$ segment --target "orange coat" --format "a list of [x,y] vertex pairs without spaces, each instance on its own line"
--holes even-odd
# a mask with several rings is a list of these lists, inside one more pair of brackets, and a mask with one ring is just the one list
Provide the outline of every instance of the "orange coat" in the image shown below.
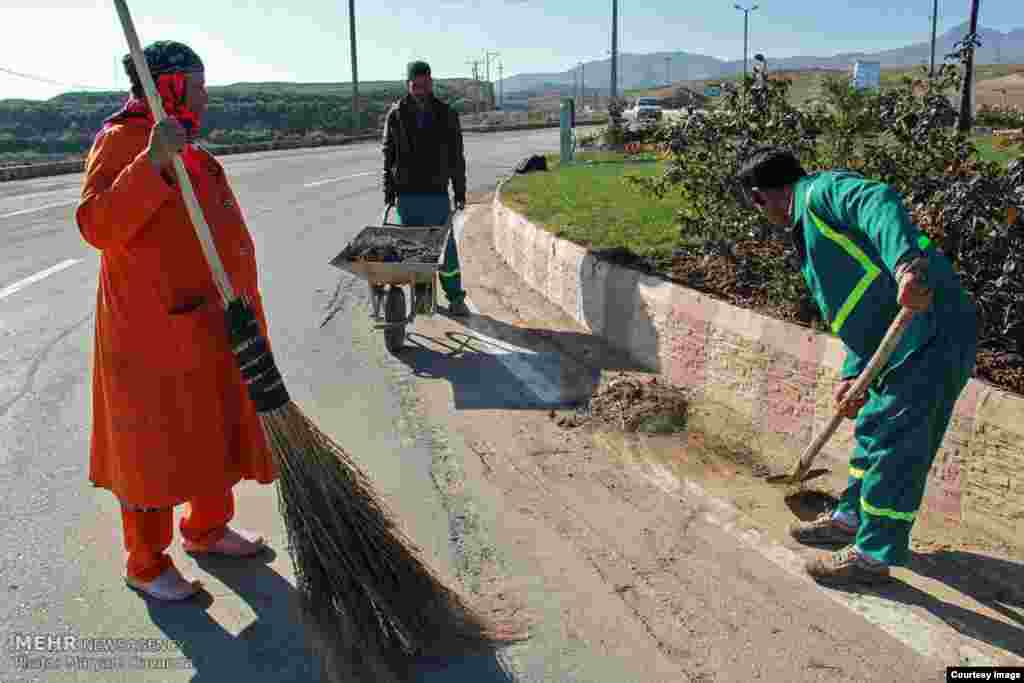
[[[175,179],[160,175],[145,155],[151,124],[145,117],[118,122],[96,140],[86,162],[84,186],[76,217],[83,239],[101,252],[95,330],[90,482],[113,493],[125,504],[158,507],[177,505],[198,495],[222,493],[244,478],[270,484],[278,477],[274,462],[229,347],[222,300],[216,288]],[[219,162],[201,149],[202,180],[193,184],[220,257],[237,296],[247,296],[266,336],[267,326],[260,297],[254,247],[242,213]]]

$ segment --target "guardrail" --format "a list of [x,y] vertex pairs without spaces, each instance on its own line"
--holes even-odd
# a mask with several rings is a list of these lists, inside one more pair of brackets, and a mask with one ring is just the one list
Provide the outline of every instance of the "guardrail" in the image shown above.
[[[344,145],[358,142],[380,140],[380,132],[376,132],[339,139],[309,140],[291,140],[235,145],[209,145],[210,149],[218,156],[247,153]],[[84,159],[73,160],[41,164],[30,164],[0,168],[0,182],[84,172]],[[484,133],[523,130],[532,130],[559,127],[557,119],[553,122],[543,122],[519,124],[476,125],[463,128],[463,133]],[[593,125],[601,120],[583,119],[577,117],[577,126]]]

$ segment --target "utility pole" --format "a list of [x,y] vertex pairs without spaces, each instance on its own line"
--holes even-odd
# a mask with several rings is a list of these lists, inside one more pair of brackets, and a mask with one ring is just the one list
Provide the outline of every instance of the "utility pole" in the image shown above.
[[758,5],[754,5],[748,9],[743,7],[736,3],[734,6],[737,10],[744,12],[744,48],[743,52],[744,74],[744,81],[748,72],[748,37],[749,17],[749,13],[758,9]]
[[670,70],[671,57],[666,57],[664,58],[666,65],[666,85],[669,86],[671,85]]
[[350,28],[351,59],[352,61],[352,125],[353,133],[359,130],[359,120],[360,122],[359,109],[358,80],[357,69],[356,28],[355,22],[354,0],[349,0]]
[[585,64],[580,61],[581,95],[579,108],[583,108],[586,104],[585,83]]
[[934,78],[935,72],[935,60],[936,44],[937,22],[938,0],[933,0],[932,28],[931,37],[931,53],[929,74],[930,78]]
[[480,81],[479,66],[482,61],[478,59],[476,60],[469,60],[465,63],[472,65],[472,73],[473,79],[476,85],[476,100],[475,107],[476,113],[480,113],[481,103],[481,96],[482,90]]
[[618,0],[612,0],[612,38],[611,61],[611,74],[610,95],[612,100],[617,99],[617,62],[618,48],[617,44],[618,36]]
[[[968,48],[965,64],[965,71],[962,86],[960,116],[958,128],[960,132],[966,133],[970,131],[973,123],[973,100],[974,86],[973,82],[974,68],[974,47],[972,43]],[[969,35],[973,37],[977,32],[979,5],[980,0],[971,0],[971,9]]]
[[490,96],[490,92],[492,84],[491,80],[490,61],[491,57],[500,55],[500,53],[496,51],[485,51],[485,62],[487,89],[488,93],[486,96],[489,103],[492,98]]

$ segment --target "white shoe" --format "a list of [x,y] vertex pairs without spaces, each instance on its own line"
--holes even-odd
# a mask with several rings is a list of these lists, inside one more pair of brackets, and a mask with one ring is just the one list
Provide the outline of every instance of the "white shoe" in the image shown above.
[[149,582],[145,582],[126,576],[125,579],[128,586],[159,600],[170,601],[179,601],[191,597],[201,590],[201,582],[197,580],[187,581],[176,568],[171,566],[155,579]]

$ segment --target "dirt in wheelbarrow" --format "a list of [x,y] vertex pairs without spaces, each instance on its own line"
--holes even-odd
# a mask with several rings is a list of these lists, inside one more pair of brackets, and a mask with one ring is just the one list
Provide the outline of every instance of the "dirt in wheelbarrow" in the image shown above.
[[410,240],[386,235],[371,235],[361,236],[346,248],[343,257],[350,261],[364,261],[398,263],[404,262],[417,263],[435,263],[441,258],[441,245]]

